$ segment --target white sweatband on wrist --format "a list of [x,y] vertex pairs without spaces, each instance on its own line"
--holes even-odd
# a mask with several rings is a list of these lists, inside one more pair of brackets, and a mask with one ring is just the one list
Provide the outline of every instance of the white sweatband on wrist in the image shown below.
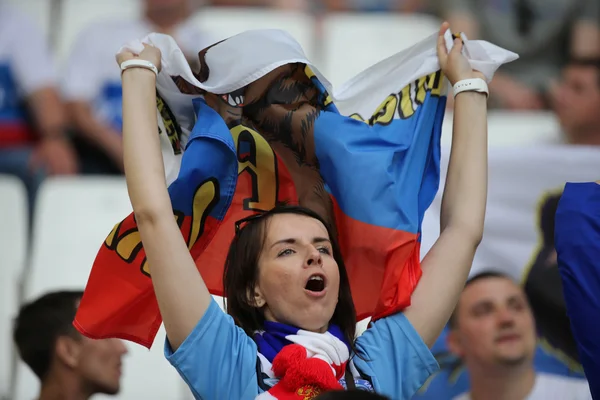
[[486,81],[480,78],[476,78],[472,79],[467,79],[459,81],[453,85],[453,93],[455,97],[460,93],[470,91],[474,91],[480,93],[484,93],[489,97],[489,90]]
[[120,66],[122,72],[128,69],[133,68],[142,68],[147,69],[153,71],[158,77],[158,70],[156,66],[151,62],[146,60],[138,59],[129,59],[131,60],[124,61]]

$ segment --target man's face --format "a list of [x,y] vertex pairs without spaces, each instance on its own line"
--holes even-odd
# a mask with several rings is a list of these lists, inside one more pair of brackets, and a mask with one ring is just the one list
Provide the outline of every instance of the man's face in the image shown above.
[[600,92],[599,73],[596,67],[590,66],[583,66],[573,65],[565,68],[561,82],[555,89],[552,94],[553,100],[553,108],[568,140],[575,144],[583,144],[579,142],[585,141],[585,134],[589,132],[598,132],[600,128]]
[[78,369],[79,374],[86,384],[92,388],[96,393],[114,394],[119,393],[122,361],[122,357],[128,352],[122,340],[112,339],[94,340],[83,337],[80,341],[80,347]]
[[509,279],[501,277],[488,277],[471,283],[464,290],[459,300],[455,327],[449,335],[449,348],[465,361],[467,365],[488,366],[504,365],[509,366],[530,362],[534,355],[536,343],[535,325],[532,313],[522,289]]

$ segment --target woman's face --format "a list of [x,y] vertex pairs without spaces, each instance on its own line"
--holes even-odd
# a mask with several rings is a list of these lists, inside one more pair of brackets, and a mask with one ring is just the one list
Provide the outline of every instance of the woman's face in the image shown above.
[[259,274],[254,293],[255,304],[262,308],[266,320],[289,324],[305,330],[320,332],[325,332],[337,306],[340,280],[338,266],[333,257],[332,246],[325,226],[319,221],[310,217],[293,214],[278,214],[271,217],[266,223],[267,236],[258,262]]

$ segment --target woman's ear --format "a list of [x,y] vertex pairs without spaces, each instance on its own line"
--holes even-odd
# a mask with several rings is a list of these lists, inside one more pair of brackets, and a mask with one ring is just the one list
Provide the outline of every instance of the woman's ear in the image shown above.
[[255,289],[250,289],[250,287],[247,291],[247,303],[251,306],[257,308],[261,308],[265,306],[266,302],[259,287],[257,286],[253,288]]

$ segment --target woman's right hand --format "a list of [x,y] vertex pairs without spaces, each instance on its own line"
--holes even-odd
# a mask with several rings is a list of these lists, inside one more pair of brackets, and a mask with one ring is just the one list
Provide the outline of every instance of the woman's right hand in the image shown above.
[[473,70],[467,58],[462,53],[463,47],[463,43],[461,39],[455,39],[453,47],[449,52],[447,49],[444,34],[450,27],[448,23],[444,22],[441,27],[438,38],[437,53],[441,69],[452,85],[453,85],[459,81],[467,79],[480,78],[485,80],[485,76],[479,71]]
[[136,54],[131,51],[126,49],[117,54],[116,59],[119,66],[124,62],[133,59],[138,59],[148,61],[155,65],[159,72],[161,69],[161,53],[159,49],[153,46],[144,43],[144,50],[140,54]]

